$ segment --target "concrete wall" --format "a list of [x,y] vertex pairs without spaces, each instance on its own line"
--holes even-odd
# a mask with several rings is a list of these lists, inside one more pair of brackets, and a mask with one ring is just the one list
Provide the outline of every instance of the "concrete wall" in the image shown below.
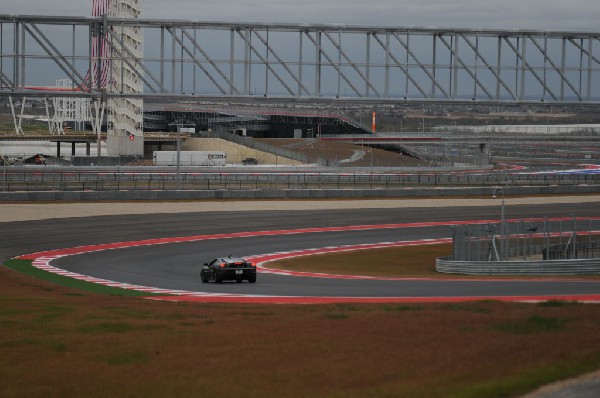
[[192,138],[185,141],[182,145],[182,150],[189,151],[207,151],[211,150],[222,151],[227,154],[227,164],[241,163],[244,158],[256,158],[260,164],[279,165],[300,165],[300,162],[279,156],[249,148],[224,140],[216,138]]
[[135,140],[130,140],[128,136],[124,135],[107,135],[107,152],[110,156],[114,156],[143,155],[144,148],[144,144],[142,135],[136,136]]

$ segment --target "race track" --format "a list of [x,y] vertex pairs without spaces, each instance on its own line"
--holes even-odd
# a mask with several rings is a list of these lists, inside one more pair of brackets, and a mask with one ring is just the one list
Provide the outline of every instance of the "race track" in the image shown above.
[[[176,298],[195,300],[234,296],[247,297],[316,297],[354,301],[373,299],[394,301],[400,299],[457,298],[463,299],[592,296],[600,296],[600,280],[460,280],[358,279],[289,275],[260,271],[256,284],[243,283],[201,284],[199,277],[200,265],[211,258],[224,255],[253,256],[334,246],[449,238],[451,222],[466,220],[497,220],[498,205],[487,207],[411,208],[381,209],[337,210],[257,211],[132,215],[45,220],[2,224],[2,259],[43,251],[90,245],[82,254],[59,257],[49,263],[56,268],[109,281],[181,292]],[[598,202],[574,205],[569,204],[515,205],[508,209],[507,218],[575,215],[583,217],[599,217],[600,213]],[[124,242],[119,249],[96,251],[105,243]],[[139,246],[135,242],[154,239]],[[415,223],[430,222],[426,227]]]

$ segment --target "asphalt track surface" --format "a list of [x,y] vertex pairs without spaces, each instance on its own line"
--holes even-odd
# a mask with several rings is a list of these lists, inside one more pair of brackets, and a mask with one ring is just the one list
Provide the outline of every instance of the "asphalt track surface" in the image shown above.
[[[287,234],[275,233],[262,236],[234,237],[198,240],[180,243],[157,244],[100,251],[58,258],[51,265],[65,270],[108,280],[160,288],[218,295],[233,295],[383,298],[396,297],[424,298],[433,297],[526,297],[584,295],[600,295],[600,281],[588,280],[409,280],[371,280],[293,276],[259,272],[257,284],[242,283],[202,284],[199,277],[200,265],[211,258],[224,255],[247,256],[334,246],[450,237],[451,231],[447,224],[423,227],[311,232]],[[466,207],[329,210],[267,211],[130,215],[42,220],[0,224],[0,256],[2,260],[34,252],[79,246],[153,239],[236,233],[386,224],[403,224],[421,222],[445,222],[463,220],[497,220],[498,207]],[[507,218],[551,217],[569,214],[584,217],[600,217],[599,203],[582,203],[575,206],[571,204],[517,205],[507,208]]]

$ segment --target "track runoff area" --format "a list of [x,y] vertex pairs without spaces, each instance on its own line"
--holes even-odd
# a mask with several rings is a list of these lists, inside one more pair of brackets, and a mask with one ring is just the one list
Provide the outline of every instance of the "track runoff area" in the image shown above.
[[[31,260],[33,266],[45,271],[88,282],[146,293],[148,299],[184,302],[257,303],[286,304],[366,303],[443,303],[491,300],[510,302],[537,302],[555,300],[600,303],[600,281],[596,280],[571,278],[567,279],[526,279],[527,284],[532,286],[541,283],[555,282],[559,285],[564,282],[581,284],[581,291],[576,287],[563,295],[559,288],[551,294],[516,294],[506,295],[500,292],[478,295],[431,295],[421,292],[414,295],[402,295],[402,289],[398,288],[399,296],[373,296],[335,295],[283,295],[237,294],[201,291],[177,290],[127,283],[90,276],[62,269],[52,264],[55,260],[68,256],[75,256],[87,253],[129,248],[211,240],[289,235],[291,239],[296,234],[315,234],[331,232],[344,232],[383,229],[396,230],[425,227],[497,222],[498,220],[426,222],[395,224],[361,225],[340,227],[310,228],[199,235],[182,237],[153,239],[83,246],[45,251],[15,257],[21,260]],[[309,272],[289,271],[269,268],[269,262],[295,257],[349,251],[420,245],[427,245],[452,242],[450,238],[437,238],[321,247],[283,252],[266,253],[258,255],[242,256],[256,264],[259,275],[257,287],[261,284],[260,274],[270,274],[301,278],[322,278],[342,280],[358,280],[414,282],[418,291],[420,283],[435,281],[446,283],[461,281],[470,284],[501,282],[523,282],[523,279],[465,278],[444,279],[426,278],[388,278],[348,275],[337,275]]]

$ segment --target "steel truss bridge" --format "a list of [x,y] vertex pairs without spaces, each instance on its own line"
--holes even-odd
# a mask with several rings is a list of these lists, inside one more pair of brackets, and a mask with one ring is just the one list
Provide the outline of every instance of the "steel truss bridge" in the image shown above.
[[[0,15],[0,96],[85,96],[93,98],[124,97],[232,101],[393,103],[403,101],[426,102],[530,103],[592,104],[600,102],[600,32],[420,28],[336,25],[203,22],[164,20]],[[109,45],[108,61],[123,71],[133,70],[136,76],[126,76],[144,83],[144,93],[110,92],[99,84],[107,55],[99,47]],[[127,48],[122,30],[133,27],[143,31],[145,45],[142,59]],[[59,91],[52,86],[55,81],[66,77],[74,82],[76,89]]]

